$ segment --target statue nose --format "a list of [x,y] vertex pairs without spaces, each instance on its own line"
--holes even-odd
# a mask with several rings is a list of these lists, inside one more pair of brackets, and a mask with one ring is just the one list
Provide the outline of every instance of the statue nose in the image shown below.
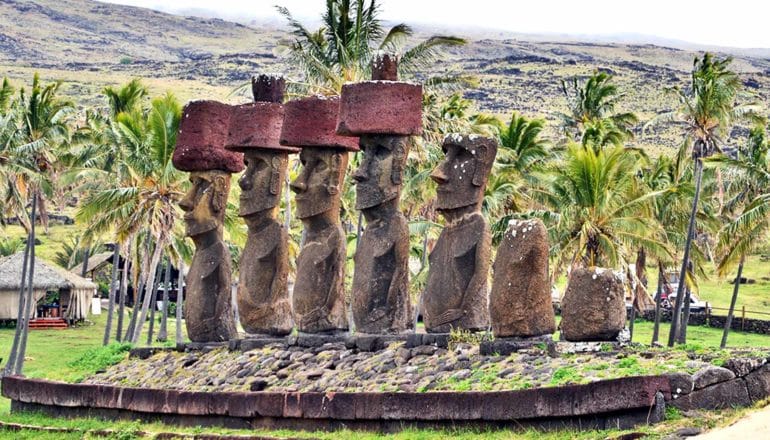
[[353,180],[357,182],[363,182],[369,179],[368,173],[366,169],[364,167],[362,163],[362,166],[358,167],[355,171],[352,176]]
[[239,185],[242,190],[247,191],[252,189],[252,184],[250,176],[249,176],[245,173],[243,174],[239,180]]
[[307,186],[303,179],[301,180],[298,178],[290,183],[290,187],[293,192],[298,193],[304,192],[307,188]]
[[443,163],[437,167],[431,174],[430,176],[432,180],[439,184],[446,183],[448,180],[448,176],[444,173],[443,168]]

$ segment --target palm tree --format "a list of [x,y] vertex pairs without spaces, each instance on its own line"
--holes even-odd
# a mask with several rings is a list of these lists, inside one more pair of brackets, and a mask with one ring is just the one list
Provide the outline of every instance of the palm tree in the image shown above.
[[[676,339],[685,323],[681,323],[681,313],[692,241],[695,233],[695,224],[702,184],[703,168],[702,159],[718,151],[723,135],[727,133],[737,119],[757,119],[760,106],[754,103],[739,105],[736,101],[743,85],[738,75],[729,69],[732,58],[715,59],[709,52],[701,58],[695,57],[690,87],[687,91],[677,87],[670,89],[677,97],[680,105],[676,110],[659,115],[646,125],[658,123],[664,121],[682,123],[686,128],[686,142],[692,145],[692,155],[694,162],[695,189],[685,242],[675,305],[673,311],[668,346],[673,346]],[[683,338],[679,338],[681,343],[687,342]]]
[[498,131],[499,146],[495,164],[488,183],[483,206],[487,214],[500,219],[492,224],[493,242],[497,243],[501,240],[514,213],[524,212],[528,208],[532,208],[531,189],[538,185],[537,172],[542,169],[547,159],[552,158],[547,142],[540,136],[546,122],[541,119],[531,119],[514,112],[507,125],[501,122]]
[[719,348],[725,348],[733,317],[746,256],[766,239],[770,230],[770,196],[766,189],[770,183],[770,163],[768,159],[768,145],[765,128],[760,124],[751,130],[746,151],[740,151],[735,159],[720,155],[707,160],[709,165],[718,163],[740,173],[731,181],[738,190],[735,195],[725,206],[726,210],[733,212],[741,208],[740,213],[720,231],[718,238],[718,248],[720,257],[717,266],[717,274],[721,277],[726,276],[737,263],[737,270],[732,297]]
[[545,216],[556,223],[552,228],[554,238],[552,242],[558,246],[558,261],[554,269],[556,274],[566,265],[596,266],[620,268],[628,272],[629,262],[636,249],[643,247],[653,256],[660,256],[668,253],[667,245],[662,241],[662,227],[652,218],[651,203],[662,191],[649,192],[641,188],[634,176],[641,163],[641,154],[634,150],[615,147],[604,150],[572,143],[567,146],[565,157],[551,166],[544,178],[544,188],[537,194],[551,211]]
[[20,135],[23,145],[19,147],[19,167],[25,171],[19,175],[19,181],[32,192],[37,199],[40,219],[46,233],[48,232],[48,215],[46,205],[46,197],[51,195],[59,172],[58,159],[69,142],[70,128],[67,117],[74,108],[72,102],[56,97],[60,83],[52,83],[46,86],[41,86],[39,76],[35,73],[31,92],[28,96],[22,88],[19,97],[21,127],[20,125]]
[[571,139],[584,145],[590,144],[596,147],[603,147],[607,145],[622,146],[623,142],[633,138],[632,128],[638,121],[637,115],[630,112],[617,112],[616,107],[625,94],[619,93],[617,86],[612,82],[613,76],[605,72],[597,71],[585,80],[574,77],[561,81],[561,90],[567,101],[568,107],[568,113],[558,113],[565,134]]
[[108,86],[103,89],[103,94],[108,98],[110,115],[112,119],[116,119],[119,114],[124,113],[130,113],[140,108],[143,100],[148,94],[147,88],[144,86],[139,78],[135,78],[123,86],[118,89]]
[[[344,82],[366,80],[370,78],[370,65],[375,54],[379,51],[397,52],[405,39],[413,34],[413,30],[405,24],[398,24],[386,31],[378,17],[380,4],[373,0],[337,0],[326,0],[326,9],[322,17],[322,26],[315,31],[311,31],[294,18],[287,8],[278,6],[277,11],[286,18],[293,38],[290,42],[284,42],[282,46],[290,64],[298,68],[305,75],[308,87],[327,94],[338,94]],[[451,36],[433,36],[403,53],[399,63],[399,69],[402,75],[410,75],[432,63],[438,54],[437,50],[443,47],[463,45],[466,40]]]
[[127,151],[124,170],[112,186],[93,193],[84,199],[77,214],[77,219],[86,223],[93,234],[115,231],[119,243],[143,231],[147,231],[150,238],[155,244],[146,272],[143,277],[145,289],[141,313],[130,339],[135,344],[139,339],[150,304],[152,281],[162,253],[179,256],[174,246],[174,234],[182,214],[176,203],[182,198],[187,185],[186,176],[174,168],[171,161],[181,114],[181,107],[173,95],[167,94],[162,97],[153,99],[147,111],[134,110],[128,113],[120,113],[117,118],[117,126]]

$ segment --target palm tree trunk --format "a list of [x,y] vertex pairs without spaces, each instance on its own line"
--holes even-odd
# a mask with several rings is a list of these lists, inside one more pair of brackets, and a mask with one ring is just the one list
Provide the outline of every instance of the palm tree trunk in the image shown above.
[[184,304],[184,289],[183,285],[184,281],[184,264],[180,256],[177,294],[176,311],[176,342],[177,346],[184,343],[182,333],[182,320]]
[[687,332],[687,328],[689,323],[690,311],[690,307],[691,289],[686,287],[685,292],[685,298],[683,303],[682,312],[682,316],[679,329],[679,333],[677,337],[677,343],[682,344],[686,344]]
[[685,281],[694,231],[698,205],[698,202],[702,184],[702,163],[700,158],[695,158],[695,170],[696,184],[693,202],[689,222],[679,280],[675,305],[672,311],[672,319],[668,342],[668,347],[673,347],[679,329],[680,315],[682,308],[682,301],[683,301]]
[[660,317],[660,313],[663,289],[664,277],[665,275],[662,262],[658,261],[658,276],[657,291],[655,299],[655,312],[653,333],[652,338],[651,345],[658,343],[659,337]]
[[723,334],[720,345],[721,350],[725,348],[729,331],[731,327],[732,320],[734,315],[734,311],[739,291],[739,289],[744,263],[745,256],[742,254],[739,264],[736,278],[735,280],[733,292],[727,318],[726,318],[724,327]]
[[14,375],[20,375],[22,374],[29,328],[29,321],[32,314],[34,299],[34,291],[33,287],[35,262],[35,229],[36,217],[37,195],[33,197],[31,220],[31,226],[29,240],[31,244],[29,258],[28,279],[26,288],[27,290],[26,295],[24,316],[23,317],[23,325],[18,346],[18,351],[16,359],[16,363],[14,369]]
[[166,265],[164,281],[161,322],[157,340],[161,342],[166,342],[168,338],[167,322],[168,316],[169,291],[171,284],[171,263],[169,257],[166,260]]
[[125,309],[125,303],[127,294],[128,276],[130,268],[131,254],[131,240],[129,239],[127,244],[126,255],[125,259],[123,261],[123,267],[121,276],[120,289],[118,313],[118,320],[116,334],[116,342],[122,342],[123,328]]
[[116,242],[113,254],[113,265],[112,269],[110,289],[108,297],[108,304],[107,319],[103,341],[103,345],[108,345],[112,328],[113,315],[115,306],[116,291],[118,287],[117,282],[117,278],[120,255],[120,244]]
[[85,278],[87,273],[87,271],[90,255],[90,247],[87,246],[84,250],[84,258],[82,264],[80,277]]
[[[142,302],[141,313],[138,317],[131,340],[133,344],[137,343],[141,334],[142,329],[147,317],[147,315],[152,297],[152,285],[163,248],[163,244],[158,237],[157,243],[150,263],[150,272],[147,276],[145,287],[144,297]],[[136,304],[134,308],[136,309]]]
[[133,344],[133,335],[135,330],[138,317],[138,306],[141,299],[141,295],[144,289],[148,276],[147,256],[150,252],[151,242],[149,234],[146,239],[145,251],[144,254],[138,254],[137,257],[143,259],[144,263],[138,267],[138,271],[139,281],[133,293],[133,303],[131,317],[124,340]]
[[[147,345],[150,346],[152,345],[154,333],[154,321],[156,309],[157,301],[157,294],[163,269],[161,262],[159,262],[157,267],[153,284],[151,292],[151,296],[149,312],[149,325],[147,339]],[[161,260],[164,258],[161,255]]]
[[14,338],[8,360],[4,369],[3,375],[11,375],[15,366],[22,329],[22,317],[26,309],[25,304],[26,300],[25,291],[27,270],[29,266],[29,258],[31,251],[32,241],[28,235],[24,253],[22,271],[19,290],[18,309],[16,317],[16,326]]
[[46,207],[44,195],[37,189],[36,194],[38,201],[38,209],[40,217],[41,223],[44,229],[44,234],[48,236],[49,230],[49,217],[48,212]]

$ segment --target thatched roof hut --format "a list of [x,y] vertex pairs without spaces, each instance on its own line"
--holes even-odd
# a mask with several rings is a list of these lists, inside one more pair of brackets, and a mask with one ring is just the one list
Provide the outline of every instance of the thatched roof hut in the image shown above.
[[[35,301],[39,301],[45,297],[46,293],[52,291],[59,292],[62,317],[74,320],[86,319],[92,298],[96,295],[97,285],[92,282],[44,260],[36,257],[33,284],[33,289]],[[24,255],[20,252],[0,259],[0,319],[16,319],[18,310],[18,299]]]

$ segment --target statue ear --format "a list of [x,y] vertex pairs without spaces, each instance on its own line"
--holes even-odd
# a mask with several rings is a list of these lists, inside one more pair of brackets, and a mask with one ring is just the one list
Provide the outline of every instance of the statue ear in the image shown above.
[[475,168],[473,177],[472,181],[473,185],[478,186],[482,186],[486,179],[488,173],[487,169],[488,159],[488,148],[484,145],[480,145],[476,147],[475,158]]
[[391,180],[394,185],[400,185],[402,182],[402,174],[405,165],[407,153],[406,144],[406,140],[397,140],[392,151],[392,157]]
[[270,194],[275,195],[279,194],[281,189],[281,183],[282,185],[280,173],[283,163],[283,158],[279,156],[274,156],[271,161],[271,169],[270,190]]
[[216,176],[213,180],[213,192],[211,200],[211,205],[214,212],[219,212],[223,211],[226,207],[228,193],[227,188],[227,183],[224,176]]
[[327,190],[330,195],[334,195],[339,193],[339,189],[342,171],[342,153],[335,152],[331,155],[330,160],[330,167],[329,180],[327,184]]

